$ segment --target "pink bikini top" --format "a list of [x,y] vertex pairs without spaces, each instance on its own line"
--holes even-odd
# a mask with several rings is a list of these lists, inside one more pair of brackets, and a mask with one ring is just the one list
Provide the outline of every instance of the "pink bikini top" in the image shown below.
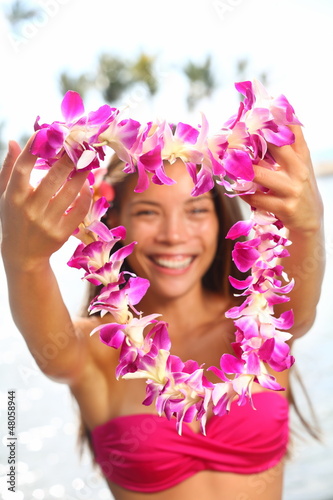
[[235,401],[229,414],[221,417],[213,416],[208,420],[206,428],[207,436],[194,432],[187,424],[183,424],[183,433],[180,437],[176,431],[174,418],[170,421],[165,417],[148,414],[138,414],[117,417],[93,429],[91,433],[95,458],[101,467],[106,478],[124,488],[140,492],[157,492],[172,487],[200,471],[205,470],[249,474],[261,472],[276,465],[285,455],[288,443],[288,402],[286,398],[276,393],[266,391],[253,394],[253,399],[256,410],[252,410],[250,403],[239,407]]

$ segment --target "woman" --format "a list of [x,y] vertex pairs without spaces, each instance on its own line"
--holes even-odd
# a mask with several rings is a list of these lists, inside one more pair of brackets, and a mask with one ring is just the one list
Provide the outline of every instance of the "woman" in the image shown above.
[[[174,422],[156,416],[153,407],[142,406],[145,383],[141,380],[115,380],[114,375],[118,357],[117,352],[101,343],[97,335],[89,336],[92,329],[111,320],[109,315],[71,320],[49,263],[50,256],[62,246],[90,209],[91,194],[85,183],[86,173],[78,172],[63,186],[73,166],[66,156],[57,162],[36,189],[30,187],[29,178],[36,159],[29,151],[30,141],[21,153],[17,144],[12,142],[0,176],[1,212],[3,237],[2,254],[7,276],[12,314],[30,349],[44,373],[53,379],[67,383],[78,403],[84,424],[91,435],[95,453],[115,497],[120,500],[161,499],[280,500],[282,493],[283,465],[288,439],[289,372],[273,373],[286,391],[278,394],[263,390],[258,384],[253,398],[257,413],[248,404],[244,407],[233,406],[228,416],[220,417],[208,416],[207,436],[200,435],[197,423],[185,424],[182,437],[176,433]],[[132,174],[122,186],[120,203],[108,216],[108,224],[125,226],[127,230],[126,243],[134,240],[138,242],[127,263],[136,274],[150,280],[150,287],[137,308],[146,314],[159,313],[168,324],[173,353],[183,359],[194,359],[200,364],[218,366],[221,353],[230,352],[234,326],[224,313],[237,302],[229,291],[209,285],[208,273],[219,252],[219,235],[224,214],[218,213],[215,191],[193,198],[189,195],[193,185],[180,159],[174,165],[166,165],[166,172],[178,182],[171,186],[151,184],[144,193],[134,193],[136,178]],[[291,301],[276,308],[277,315],[292,307],[295,316],[292,341],[306,333],[313,323],[319,298],[324,266],[323,258],[322,203],[316,184],[309,153],[300,128],[292,126],[296,139],[292,146],[268,147],[280,167],[276,172],[255,166],[255,181],[269,190],[242,197],[253,207],[274,213],[288,229],[292,244],[289,258],[283,263],[288,274],[295,277],[297,284],[290,295]],[[54,349],[52,359],[47,359],[45,346],[55,341],[59,334],[66,334],[65,347]],[[73,209],[64,216],[65,209],[73,203]]]

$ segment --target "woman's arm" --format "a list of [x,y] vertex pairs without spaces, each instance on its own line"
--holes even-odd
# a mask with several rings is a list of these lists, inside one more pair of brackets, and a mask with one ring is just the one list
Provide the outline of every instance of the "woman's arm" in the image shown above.
[[[44,373],[53,378],[63,381],[73,380],[78,375],[86,351],[84,338],[79,336],[75,330],[68,311],[63,301],[56,279],[49,262],[50,256],[64,244],[87,213],[91,199],[89,188],[84,185],[87,173],[83,172],[76,173],[70,181],[65,181],[74,167],[67,155],[56,163],[35,189],[30,184],[30,175],[37,158],[29,152],[31,139],[21,153],[18,144],[12,141],[9,146],[9,151],[0,174],[0,211],[2,227],[2,235],[1,250],[7,278],[10,305],[14,321],[23,335],[33,356]],[[72,204],[72,210],[65,212]]]
[[290,146],[279,147],[270,145],[269,149],[279,166],[278,171],[271,171],[261,167],[255,167],[255,181],[269,189],[269,193],[258,193],[244,197],[245,201],[258,209],[266,210],[275,214],[283,223],[288,230],[288,236],[293,244],[287,248],[291,256],[283,259],[282,263],[288,275],[295,278],[295,285],[293,290],[289,295],[291,301],[276,306],[276,313],[279,314],[285,310],[294,309],[294,325],[291,332],[295,338],[305,334],[314,322],[317,304],[319,300],[325,265],[325,256],[323,222],[323,205],[316,181],[309,151],[300,126],[292,126],[291,128],[295,135],[295,143]]

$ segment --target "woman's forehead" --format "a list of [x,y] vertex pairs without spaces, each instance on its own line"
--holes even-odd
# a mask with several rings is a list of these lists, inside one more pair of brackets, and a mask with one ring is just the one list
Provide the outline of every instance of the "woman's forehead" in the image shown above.
[[160,204],[169,203],[186,205],[190,206],[204,201],[213,199],[211,192],[208,192],[195,197],[191,195],[194,185],[187,173],[187,179],[178,180],[173,184],[168,186],[155,184],[151,182],[147,189],[142,192],[136,192],[134,191],[136,184],[135,180],[127,184],[124,196],[124,200],[128,204],[132,205],[141,203]]
[[127,179],[125,193],[127,198],[138,200],[145,200],[154,199],[158,200],[169,199],[179,199],[188,201],[189,203],[204,199],[210,199],[212,196],[210,192],[205,193],[195,197],[191,195],[194,187],[193,181],[185,165],[181,160],[178,160],[172,164],[168,162],[164,162],[165,172],[167,176],[174,181],[171,185],[161,184],[155,184],[152,180],[153,175],[149,175],[149,179],[150,181],[147,189],[142,192],[135,192],[135,188],[137,184],[138,180],[137,174],[131,174],[128,180]]
[[[127,204],[131,206],[137,206],[135,205],[145,204],[154,206],[161,205],[166,201],[168,201],[168,198],[161,196],[151,196],[149,192],[148,193],[144,192],[145,193],[133,193],[133,195],[127,199]],[[191,206],[196,204],[203,203],[205,200],[212,201],[212,197],[210,193],[208,193],[195,197],[191,196],[187,197],[176,197],[176,203],[191,207]]]

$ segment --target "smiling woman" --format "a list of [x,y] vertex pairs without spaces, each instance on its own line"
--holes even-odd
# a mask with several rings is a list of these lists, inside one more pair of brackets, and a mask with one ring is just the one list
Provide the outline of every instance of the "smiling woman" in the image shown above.
[[[140,276],[147,278],[150,282],[151,291],[165,301],[175,298],[179,295],[186,296],[190,293],[189,301],[195,298],[198,290],[201,278],[210,266],[217,248],[218,222],[211,194],[201,196],[195,199],[191,198],[189,194],[193,186],[191,179],[186,173],[185,165],[179,160],[165,169],[177,183],[170,186],[159,186],[152,183],[144,193],[134,193],[136,179],[130,182],[124,198],[121,202],[121,208],[116,225],[124,225],[127,230],[125,242],[137,241],[134,253],[128,257],[129,266]],[[139,235],[145,234],[144,241]]]
[[[235,223],[243,218],[241,206],[235,198],[229,198],[225,196],[225,190],[216,185],[210,192],[194,197],[188,194],[193,190],[193,183],[187,174],[183,163],[179,160],[173,165],[165,163],[167,172],[182,186],[183,194],[182,206],[179,213],[180,217],[175,213],[172,219],[168,222],[167,212],[171,212],[173,205],[176,212],[178,205],[178,194],[174,186],[158,186],[154,184],[149,184],[149,190],[135,196],[134,189],[137,177],[124,174],[124,164],[115,154],[110,161],[102,188],[112,185],[112,194],[110,198],[110,207],[103,219],[111,228],[119,224],[124,224],[127,229],[126,242],[137,241],[135,234],[129,235],[129,223],[125,221],[125,217],[133,222],[131,227],[140,235],[139,224],[145,224],[149,230],[152,224],[160,224],[158,239],[169,238],[167,232],[171,230],[171,238],[182,239],[190,229],[198,226],[197,230],[205,240],[201,231],[217,228],[216,241],[213,242],[213,248],[214,258],[203,277],[204,286],[208,289],[228,294],[236,291],[228,280],[229,275],[242,279],[245,274],[240,272],[232,259],[224,258],[225,254],[231,256],[233,245],[232,241],[225,238],[229,230]],[[161,195],[165,195],[170,199],[163,210]],[[130,265],[131,259],[136,257],[132,256],[124,262],[125,269],[132,270]],[[172,263],[164,263],[164,267],[172,267]],[[212,227],[208,228],[209,223],[209,219],[212,223]],[[193,260],[193,256],[188,256],[187,259]],[[153,198],[148,198],[151,191]],[[206,220],[206,224],[200,229],[202,225]],[[101,185],[96,189],[100,191]],[[129,204],[129,199],[133,200]]]
[[[150,185],[142,194],[133,192],[138,177],[121,175],[124,165],[114,156],[106,177],[114,189],[115,197],[105,217],[107,224],[113,227],[118,224],[126,225],[127,233],[124,244],[137,241],[135,248],[124,264],[126,270],[150,280],[149,290],[140,302],[140,307],[149,314],[158,311],[168,322],[172,356],[190,357],[201,363],[218,364],[221,353],[231,353],[232,327],[223,314],[231,305],[240,302],[232,298],[230,283],[226,293],[221,293],[222,275],[226,276],[232,265],[230,244],[214,268],[219,277],[220,290],[218,294],[208,277],[220,243],[225,243],[226,229],[239,219],[239,210],[230,210],[238,204],[234,199],[225,197],[223,188],[216,186],[213,191],[194,198],[190,196],[193,184],[181,160],[165,167],[165,172],[177,182],[171,186]],[[275,467],[285,454],[288,438],[288,407],[286,398],[269,394],[263,398],[254,390],[254,401],[257,413],[250,406],[234,407],[227,418],[209,416],[206,436],[200,436],[197,423],[186,424],[181,437],[175,433],[173,422],[154,415],[148,407],[143,407],[138,391],[145,388],[142,380],[126,380],[127,398],[122,402],[113,394],[110,404],[113,416],[98,426],[86,426],[85,433],[89,437],[96,459],[109,481],[116,498],[143,498],[146,493],[155,493],[157,498],[171,497],[173,489],[176,497],[181,494],[188,498],[202,488],[202,497],[208,499],[213,495],[212,484],[225,495],[236,474],[261,475],[265,469]],[[238,440],[239,430],[247,425],[248,442],[245,450]],[[240,493],[250,488],[246,483],[240,485]],[[106,341],[105,324],[100,330],[102,338]],[[279,466],[276,473],[279,478],[275,487],[280,484],[281,471]],[[272,413],[267,421],[267,400]],[[218,380],[211,371],[209,377],[214,383]],[[223,481],[213,475],[217,472],[222,472]],[[97,289],[92,284],[92,297],[96,297]],[[216,210],[217,206],[227,206],[229,210]],[[261,454],[257,453],[260,440]],[[233,496],[237,489],[234,485],[232,489]],[[122,384],[120,379],[113,388]],[[270,423],[266,433],[262,430]],[[259,423],[261,411],[263,421]],[[219,219],[224,223],[220,228]],[[132,495],[128,490],[136,490]]]
[[[82,118],[83,105],[77,95],[67,94],[62,104],[65,121],[41,125],[22,153],[13,142],[0,176],[1,214],[3,229],[2,253],[8,281],[12,313],[32,352],[38,353],[62,331],[66,331],[69,339],[65,348],[41,368],[48,376],[67,383],[78,404],[96,458],[117,500],[139,500],[149,493],[152,499],[212,499],[281,500],[283,465],[288,443],[289,370],[294,360],[289,351],[293,340],[307,332],[313,322],[320,292],[324,263],[319,258],[309,272],[298,277],[298,287],[287,281],[297,265],[316,254],[322,243],[322,204],[313,173],[309,152],[292,108],[283,96],[273,101],[257,83],[244,82],[237,87],[247,95],[238,112],[217,135],[209,137],[206,119],[198,129],[181,123],[173,131],[166,123],[142,125],[132,120],[121,120],[114,109],[107,106]],[[82,269],[93,290],[89,316],[71,320],[49,262],[50,257],[74,233],[81,241],[69,264]],[[117,153],[105,178],[114,197],[110,208],[104,197],[92,203],[92,192],[84,182],[87,177],[93,182],[89,167],[97,165],[107,143]],[[224,188],[236,190],[252,209],[252,219],[241,222],[236,198],[224,196]],[[37,166],[50,169],[36,188],[30,186],[30,174],[37,161],[30,150],[39,156]],[[289,257],[282,268],[289,240],[280,231],[285,225],[292,243]],[[234,296],[234,288],[245,292]],[[142,392],[147,394],[142,407]],[[230,242],[242,236],[244,241]]]

